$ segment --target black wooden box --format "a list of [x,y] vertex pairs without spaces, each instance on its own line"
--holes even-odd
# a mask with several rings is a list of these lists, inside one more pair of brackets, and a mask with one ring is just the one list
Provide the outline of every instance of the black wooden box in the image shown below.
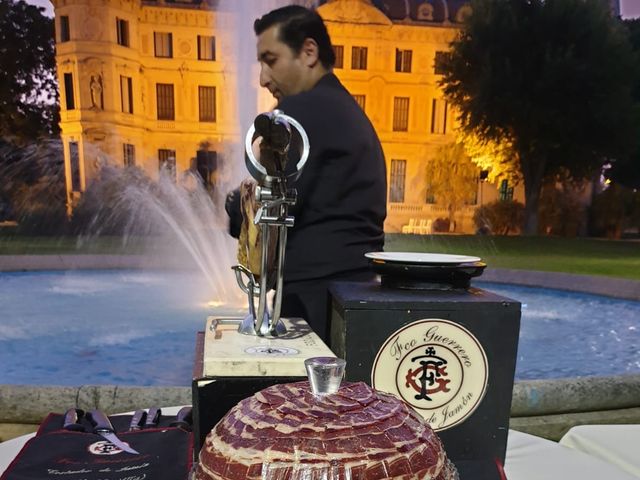
[[[338,282],[332,285],[331,336],[330,346],[337,356],[347,360],[345,379],[349,381],[362,381],[371,384],[374,361],[378,372],[385,361],[397,362],[396,386],[410,391],[411,399],[420,397],[432,401],[438,396],[425,394],[429,382],[443,381],[444,388],[456,386],[458,372],[464,378],[465,367],[459,362],[449,360],[450,372],[441,371],[443,360],[437,356],[438,351],[447,353],[451,359],[456,351],[455,335],[432,336],[432,324],[462,332],[468,342],[477,341],[485,355],[482,363],[486,369],[482,399],[479,394],[474,409],[468,412],[458,423],[438,431],[449,457],[467,473],[476,472],[468,478],[499,479],[499,467],[494,468],[496,460],[504,465],[520,322],[520,303],[478,288],[439,290],[408,290],[383,287],[378,283],[360,283]],[[400,336],[403,331],[431,332],[418,339],[415,345]],[[431,411],[433,425],[452,412],[442,410],[453,407],[445,405]],[[475,374],[475,379],[468,375],[464,380],[482,384],[482,379]],[[440,341],[435,350],[429,350],[433,337]],[[402,365],[408,365],[414,360],[416,367],[401,369]],[[458,345],[458,353],[462,351],[462,363],[465,355],[464,349]],[[402,341],[406,348],[402,350],[397,341]],[[483,465],[481,474],[474,466]]]
[[307,379],[306,377],[288,376],[272,376],[250,377],[235,376],[221,377],[203,376],[202,360],[203,354],[204,332],[198,332],[196,342],[196,353],[193,373],[192,390],[194,441],[194,454],[196,459],[208,433],[226,414],[234,406],[240,401],[263,389],[275,384],[296,382]]

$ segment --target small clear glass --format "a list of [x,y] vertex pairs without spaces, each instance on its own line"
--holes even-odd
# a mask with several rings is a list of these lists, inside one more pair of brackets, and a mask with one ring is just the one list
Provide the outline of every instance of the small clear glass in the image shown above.
[[305,360],[305,367],[313,395],[321,396],[336,393],[340,386],[345,370],[346,360],[333,357],[313,357]]

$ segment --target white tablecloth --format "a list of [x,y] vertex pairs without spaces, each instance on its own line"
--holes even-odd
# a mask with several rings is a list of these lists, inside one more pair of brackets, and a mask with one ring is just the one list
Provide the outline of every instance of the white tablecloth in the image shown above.
[[588,454],[613,464],[640,479],[640,425],[583,425],[571,428],[560,441],[562,445]]
[[0,475],[4,472],[23,446],[29,439],[36,434],[28,434],[0,443]]
[[552,441],[520,432],[509,430],[505,470],[508,480],[638,480],[637,478],[614,465],[605,461],[587,454],[564,446]]
[[[615,466],[600,459],[542,438],[510,430],[508,442],[505,470],[508,480],[637,480],[638,477],[632,475]],[[20,449],[33,434],[0,443],[0,473],[4,472]],[[163,413],[175,414],[177,409],[163,409]]]

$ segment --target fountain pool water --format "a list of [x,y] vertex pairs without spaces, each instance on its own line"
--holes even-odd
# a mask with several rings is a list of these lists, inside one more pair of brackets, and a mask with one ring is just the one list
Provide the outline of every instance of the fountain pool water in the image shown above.
[[477,286],[522,302],[522,315],[516,372],[516,379],[560,378],[593,375],[613,375],[640,372],[640,302],[587,294],[549,289],[478,282]]
[[[0,366],[0,384],[67,385],[98,384],[142,385],[190,385],[196,332],[203,329],[205,317],[214,312],[209,304],[210,291],[201,273],[182,271],[83,271],[16,273],[0,273]],[[640,372],[640,303],[559,291],[483,283],[482,287],[519,300],[524,304],[516,379],[553,378]],[[240,311],[227,308],[222,314],[239,315]]]
[[[196,332],[203,329],[205,317],[212,313],[211,292],[201,273],[182,271],[70,271],[66,272],[0,273],[0,303],[2,310],[0,321],[0,383],[70,385],[95,384],[148,385],[188,385],[191,377]],[[222,307],[222,313],[238,315],[241,310]]]

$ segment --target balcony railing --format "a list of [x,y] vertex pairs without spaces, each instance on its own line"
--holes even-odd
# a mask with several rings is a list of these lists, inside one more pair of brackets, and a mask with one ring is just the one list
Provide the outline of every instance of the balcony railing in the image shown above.
[[[388,209],[390,213],[399,214],[417,214],[426,216],[448,214],[448,209],[444,206],[433,204],[419,204],[397,203],[388,203]],[[476,209],[478,205],[466,205],[457,210],[464,214],[471,213]]]

